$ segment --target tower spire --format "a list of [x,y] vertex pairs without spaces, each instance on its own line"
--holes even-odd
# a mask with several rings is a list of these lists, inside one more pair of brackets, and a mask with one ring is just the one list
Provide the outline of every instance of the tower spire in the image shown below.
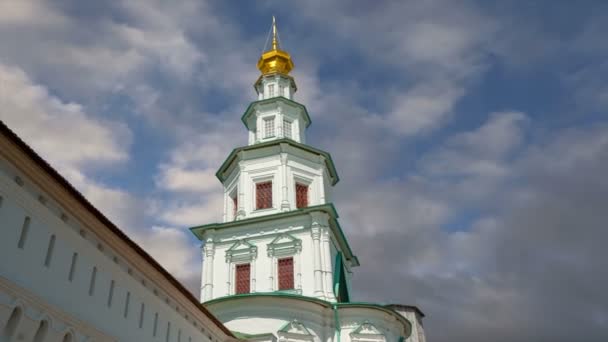
[[275,16],[272,16],[272,50],[278,50],[279,46],[279,44],[277,34],[277,29]]

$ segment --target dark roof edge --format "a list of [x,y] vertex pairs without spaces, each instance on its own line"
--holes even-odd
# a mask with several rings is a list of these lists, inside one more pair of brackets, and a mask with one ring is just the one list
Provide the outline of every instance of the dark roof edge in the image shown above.
[[16,145],[30,158],[73,196],[77,199],[77,201],[95,216],[101,223],[107,227],[130,247],[134,249],[145,261],[149,263],[158,271],[174,286],[189,300],[217,325],[221,330],[231,337],[235,337],[232,333],[195,298],[193,294],[189,291],[176,279],[142,248],[133,241],[103,214],[96,208],[73,186],[62,176],[47,162],[41,157],[15,133],[0,119],[0,132]]
[[337,303],[331,302],[313,297],[295,294],[280,292],[258,292],[256,293],[250,293],[225,296],[213,299],[204,303],[204,305],[212,305],[226,301],[253,298],[281,298],[306,301],[327,307],[331,307],[334,306],[338,308],[358,307],[378,309],[391,312],[397,318],[406,322],[410,325],[410,333],[412,323],[408,319],[404,317],[394,309],[388,305],[368,302]]
[[322,211],[326,213],[330,216],[329,224],[337,229],[333,229],[337,239],[341,239],[344,245],[343,248],[347,254],[347,259],[353,263],[353,266],[359,266],[360,264],[358,258],[354,254],[338,221],[338,215],[333,203],[320,204],[322,205],[311,206],[294,210],[267,215],[248,218],[242,220],[225,222],[223,223],[214,223],[197,226],[189,228],[194,235],[202,241],[202,232],[211,229],[220,229],[229,228],[246,224],[268,221],[269,220],[277,219],[305,214],[316,211]]
[[245,118],[248,114],[253,106],[263,103],[276,101],[277,100],[282,100],[286,102],[300,107],[303,109],[307,122],[306,129],[311,125],[312,121],[305,105],[287,98],[283,96],[277,96],[271,98],[259,100],[250,103],[241,117],[241,120],[247,128],[247,124]]
[[384,306],[392,308],[395,307],[402,307],[408,309],[410,309],[417,312],[420,316],[424,318],[426,316],[417,306],[413,305],[397,304],[393,303],[391,304],[387,304]]
[[325,160],[328,171],[332,176],[332,186],[337,184],[340,179],[331,156],[328,152],[315,148],[306,144],[300,143],[287,138],[280,138],[282,139],[273,140],[266,142],[234,148],[215,174],[218,180],[223,183],[226,179],[222,175],[222,170],[227,169],[239,152],[244,151],[267,147],[270,146],[279,145],[282,143],[286,143],[294,147],[302,149],[312,153],[324,156],[327,159]]

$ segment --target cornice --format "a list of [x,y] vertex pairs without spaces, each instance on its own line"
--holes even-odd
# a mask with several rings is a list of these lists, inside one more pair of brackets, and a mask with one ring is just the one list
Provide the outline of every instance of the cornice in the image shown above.
[[333,203],[328,203],[320,205],[307,207],[279,213],[262,216],[253,217],[240,220],[221,223],[215,223],[197,226],[189,228],[198,239],[202,241],[206,232],[212,229],[217,231],[230,228],[239,227],[246,225],[297,216],[305,215],[322,212],[328,215],[330,228],[342,250],[345,254],[345,258],[351,262],[352,266],[359,266],[359,260],[353,253],[351,248],[338,221],[339,217]]
[[282,96],[279,96],[270,98],[251,102],[245,111],[241,118],[241,120],[246,127],[248,127],[247,122],[247,118],[254,110],[257,106],[270,103],[277,102],[282,102],[287,104],[292,105],[301,109],[303,114],[306,121],[306,127],[310,126],[312,122],[307,110],[304,105],[294,101]]
[[262,143],[235,148],[233,150],[222,164],[216,173],[216,177],[223,183],[228,177],[227,171],[231,168],[230,167],[237,158],[244,159],[243,152],[279,146],[281,154],[287,152],[284,146],[287,145],[311,153],[315,154],[323,158],[329,174],[331,178],[331,185],[336,185],[339,181],[339,177],[332,158],[329,153],[295,141],[287,138],[283,138]]

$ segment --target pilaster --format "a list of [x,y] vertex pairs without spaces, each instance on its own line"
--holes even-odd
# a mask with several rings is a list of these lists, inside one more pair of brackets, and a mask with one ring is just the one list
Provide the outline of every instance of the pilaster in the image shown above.
[[326,228],[327,220],[327,214],[318,212],[310,213],[311,219],[311,234],[313,242],[314,287],[314,293],[316,297],[324,299],[325,298],[324,291],[324,285],[322,260],[321,239],[322,231]]
[[240,171],[239,175],[238,192],[238,210],[236,216],[236,220],[244,219],[246,215],[245,206],[245,197],[246,183],[247,173],[243,165],[239,165]]
[[333,292],[332,285],[333,284],[332,277],[331,247],[331,236],[328,227],[324,227],[321,237],[322,252],[323,258],[323,269],[325,290],[325,294],[326,300],[335,301],[335,296]]
[[281,211],[290,211],[290,205],[288,197],[288,186],[287,163],[287,153],[280,153],[281,165],[281,181],[282,185],[281,198],[282,196],[281,205]]
[[207,301],[213,299],[213,270],[215,251],[215,246],[214,242],[212,238],[208,238],[205,242],[204,246],[202,247],[203,251],[204,262],[203,277],[203,288],[201,297],[203,301]]

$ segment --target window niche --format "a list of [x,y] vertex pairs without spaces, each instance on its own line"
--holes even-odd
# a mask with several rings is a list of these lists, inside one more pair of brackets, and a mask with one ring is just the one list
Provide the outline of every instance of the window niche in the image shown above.
[[374,325],[367,320],[360,324],[351,334],[350,332],[351,341],[356,342],[382,342],[386,341],[385,335]]
[[[301,283],[301,274],[300,269],[302,244],[301,240],[296,238],[289,234],[285,233],[276,237],[271,243],[267,245],[267,250],[268,256],[271,260],[272,270],[271,269],[272,278],[272,291],[276,290],[293,292],[298,294],[302,294]],[[288,280],[286,277],[292,277]]]
[[292,121],[287,119],[283,119],[283,129],[282,127],[284,137],[289,139],[293,139],[293,128]]
[[275,120],[274,116],[266,118],[263,119],[264,127],[264,138],[270,138],[275,137]]
[[314,204],[312,200],[312,195],[311,191],[313,190],[311,186],[313,183],[313,179],[297,174],[294,178],[292,184],[294,193],[294,197],[292,197],[295,201],[295,207],[299,209],[300,208],[304,208]]
[[283,325],[277,333],[279,342],[311,341],[309,342],[315,341],[315,336],[311,332],[304,324],[295,319]]
[[237,219],[238,211],[238,204],[239,206],[238,199],[238,188],[236,187],[235,186],[233,190],[229,192],[229,195],[228,204],[230,208],[229,212],[230,212],[232,216],[232,220],[236,220]]
[[231,281],[232,283],[229,287],[229,294],[237,294],[255,292],[255,261],[257,258],[257,247],[246,240],[239,240],[228,249],[225,256]]
[[272,181],[262,181],[255,184],[255,191],[256,201],[255,206],[256,210],[272,208],[273,206],[273,196]]

